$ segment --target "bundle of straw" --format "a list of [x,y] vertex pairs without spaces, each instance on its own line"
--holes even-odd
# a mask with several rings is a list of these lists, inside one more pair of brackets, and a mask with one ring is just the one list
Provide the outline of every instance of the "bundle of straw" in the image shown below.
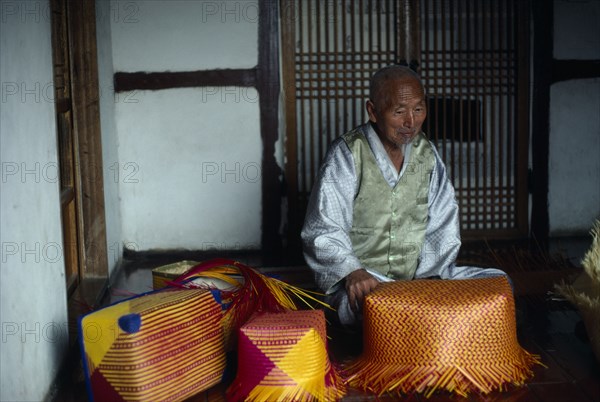
[[[190,288],[208,288],[219,293],[226,308],[222,322],[224,328],[226,351],[235,348],[235,336],[242,325],[255,313],[265,312],[273,313],[297,310],[302,306],[313,308],[316,303],[328,308],[332,308],[319,299],[320,294],[299,288],[277,279],[263,275],[255,269],[237,261],[219,258],[203,262],[191,268],[185,273],[173,281],[166,283],[171,286]],[[214,285],[215,281],[228,285],[218,287]]]
[[555,289],[578,309],[583,319],[591,346],[598,361],[600,362],[600,220],[596,220],[591,232],[593,239],[590,249],[586,253],[582,261],[584,272],[571,284],[562,283],[555,285]]

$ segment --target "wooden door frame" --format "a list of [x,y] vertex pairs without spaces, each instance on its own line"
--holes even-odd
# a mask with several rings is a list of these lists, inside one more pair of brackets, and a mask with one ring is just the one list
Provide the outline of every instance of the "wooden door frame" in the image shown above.
[[[287,239],[288,250],[295,255],[301,254],[300,232],[302,223],[298,218],[298,210],[300,206],[298,188],[297,130],[296,111],[295,57],[296,40],[295,35],[295,24],[294,20],[297,9],[295,0],[281,0],[281,10],[283,11],[281,29],[282,80],[285,118],[286,124],[284,134],[285,164],[284,168],[285,172],[286,190],[288,206],[287,219]],[[286,19],[292,22],[284,23]]]
[[103,169],[99,101],[100,94],[99,89],[97,56],[95,0],[67,1],[66,1],[69,61],[72,110],[74,158],[75,165],[74,170],[79,262],[79,283],[71,298],[82,301],[91,306],[96,306],[104,295],[108,285],[108,268],[103,180]]
[[549,229],[548,194],[549,132],[549,114],[550,100],[551,64],[553,48],[553,7],[548,7],[546,3],[542,1],[532,0],[532,18],[534,22],[532,63],[534,80],[533,84],[531,112],[532,116],[531,139],[532,170],[529,176],[529,189],[532,196],[531,225],[531,235],[540,245],[543,249],[547,249]]
[[529,176],[529,189],[532,195],[531,228],[531,236],[538,246],[548,249],[550,233],[548,197],[549,187],[550,91],[552,84],[567,80],[577,79],[600,78],[600,60],[596,59],[580,60],[560,60],[553,57],[554,51],[554,7],[549,7],[545,0],[532,0],[531,14],[533,22],[533,53],[531,58],[533,66],[532,70],[533,90],[531,100],[531,139],[532,169]]

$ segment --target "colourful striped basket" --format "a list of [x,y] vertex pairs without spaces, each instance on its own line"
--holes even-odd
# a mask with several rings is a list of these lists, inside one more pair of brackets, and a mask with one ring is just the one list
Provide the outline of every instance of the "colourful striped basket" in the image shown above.
[[473,391],[486,394],[496,389],[501,390],[510,384],[520,385],[533,374],[531,368],[539,359],[522,349],[517,341],[514,301],[511,287],[505,277],[461,280],[420,280],[383,283],[365,298],[363,307],[364,319],[364,352],[353,364],[346,368],[346,381],[351,386],[380,395],[387,392],[408,393],[417,392],[429,396],[438,389],[452,392],[464,396]]
[[227,392],[228,400],[233,401],[334,401],[345,395],[345,387],[339,374],[329,361],[326,345],[326,328],[323,310],[301,310],[278,313],[265,313],[255,315],[240,328],[238,340],[238,369],[237,376]]
[[220,382],[225,368],[225,360],[223,332],[220,322],[222,315],[222,308],[208,289],[168,289],[138,296],[125,300],[83,316],[79,322],[80,340],[87,386],[90,401],[181,401]]

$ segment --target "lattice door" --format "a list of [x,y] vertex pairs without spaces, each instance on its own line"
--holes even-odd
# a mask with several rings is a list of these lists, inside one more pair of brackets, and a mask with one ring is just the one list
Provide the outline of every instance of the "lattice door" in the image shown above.
[[461,208],[462,236],[493,237],[520,236],[527,232],[526,160],[527,156],[528,81],[526,55],[526,4],[517,0],[428,0],[372,1],[367,0],[297,1],[283,0],[281,10],[284,91],[286,95],[286,177],[288,185],[290,233],[297,233],[302,223],[307,200],[320,163],[331,140],[367,120],[364,104],[368,96],[369,77],[379,68],[394,63],[408,63],[417,67],[427,88],[429,98],[428,117],[424,130],[436,144],[447,165]]
[[466,237],[496,237],[521,236],[527,233],[527,187],[528,108],[527,15],[527,2],[515,0],[458,0],[454,1],[420,0],[420,72],[428,91],[429,103],[427,122],[424,129],[436,143],[455,188],[460,209],[462,235]]

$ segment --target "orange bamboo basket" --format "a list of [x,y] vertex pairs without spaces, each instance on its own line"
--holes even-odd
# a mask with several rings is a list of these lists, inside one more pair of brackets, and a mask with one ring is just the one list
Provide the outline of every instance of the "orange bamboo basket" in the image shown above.
[[511,287],[505,277],[458,280],[420,280],[383,283],[365,298],[363,309],[364,315],[364,353],[345,370],[347,383],[352,386],[375,394],[392,393],[422,393],[428,397],[437,390],[444,390],[464,396],[473,391],[485,394],[495,390],[502,390],[509,385],[522,385],[526,379],[532,376],[532,365],[540,362],[538,357],[530,354],[520,347],[517,339],[514,301]]

